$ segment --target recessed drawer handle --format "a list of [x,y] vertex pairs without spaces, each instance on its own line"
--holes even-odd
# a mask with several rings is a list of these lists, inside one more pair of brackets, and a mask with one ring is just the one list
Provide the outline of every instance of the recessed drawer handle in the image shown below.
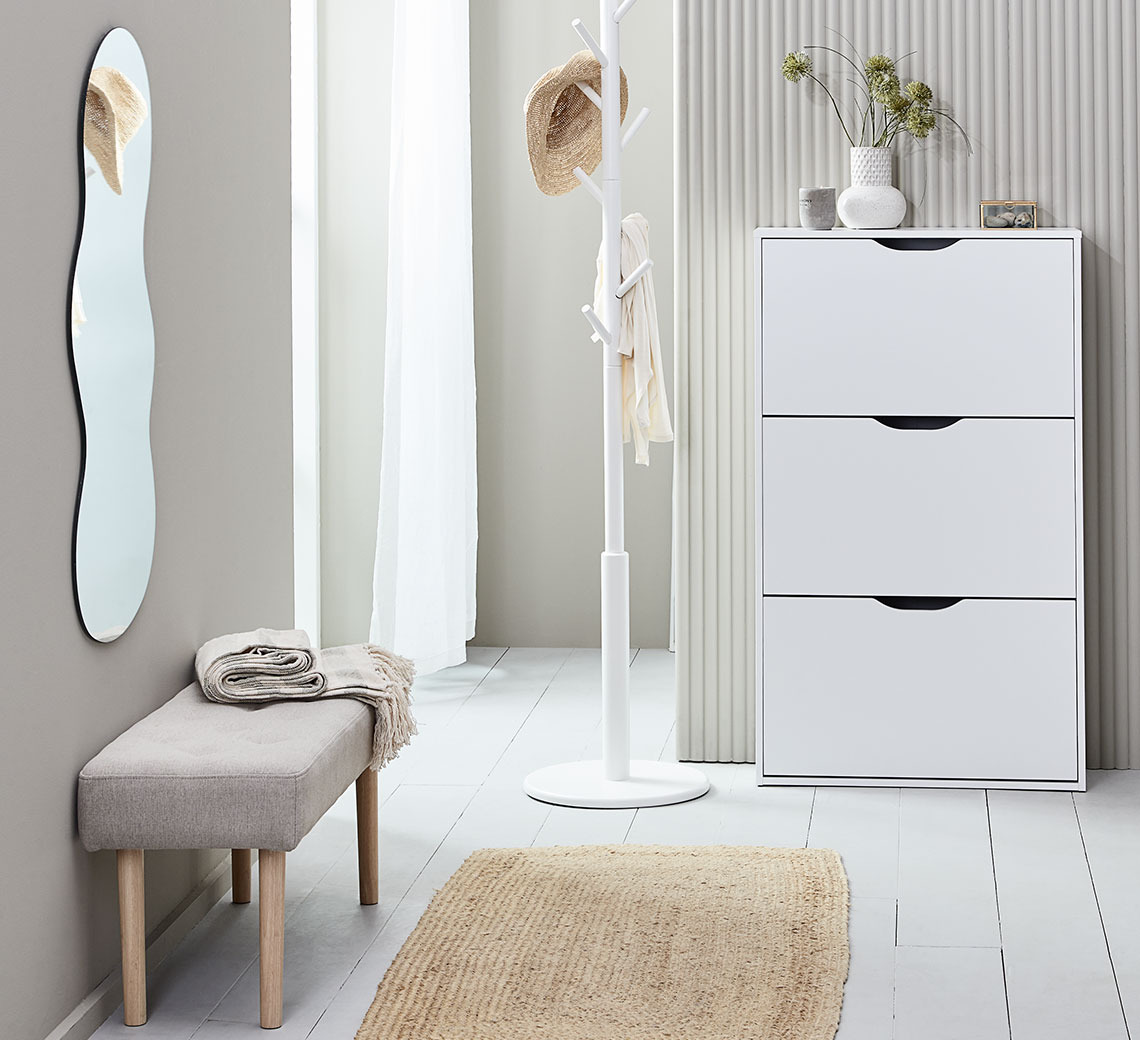
[[962,597],[903,596],[879,596],[874,598],[882,604],[893,609],[904,610],[940,610],[948,608],[960,602]]
[[874,420],[892,429],[905,430],[941,430],[953,425],[961,420],[961,417],[939,416],[874,416]]
[[880,238],[874,239],[878,244],[890,249],[906,251],[933,251],[947,248],[962,240],[957,238],[935,237],[907,237],[905,238]]

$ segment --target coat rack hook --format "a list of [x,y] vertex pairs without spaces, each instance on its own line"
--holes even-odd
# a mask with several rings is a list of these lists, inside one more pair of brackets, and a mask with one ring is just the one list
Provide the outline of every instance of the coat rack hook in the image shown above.
[[613,18],[615,22],[620,22],[638,0],[624,0],[614,9]]
[[612,343],[612,337],[609,331],[598,317],[593,308],[589,305],[582,306],[582,312],[585,317],[594,330],[596,337],[609,347]]
[[645,122],[650,114],[649,108],[643,107],[626,130],[621,141],[621,148],[624,150]]
[[580,81],[575,84],[595,105],[600,110],[602,107],[602,99],[594,88],[588,82]]
[[599,204],[603,204],[603,196],[600,189],[590,176],[586,173],[582,167],[579,166],[574,168],[573,172],[579,181],[595,199]]
[[604,52],[591,33],[580,19],[573,19],[572,26],[586,45],[594,55],[598,61],[601,68],[606,68],[608,64],[608,60]]
[[618,298],[624,297],[634,286],[653,266],[653,260],[646,257],[634,270],[619,286],[616,293]]

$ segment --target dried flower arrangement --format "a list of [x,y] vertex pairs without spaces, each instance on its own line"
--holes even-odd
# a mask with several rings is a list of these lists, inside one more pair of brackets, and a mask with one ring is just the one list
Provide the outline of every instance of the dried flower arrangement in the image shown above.
[[[784,78],[793,84],[807,78],[821,87],[831,102],[842,129],[852,147],[890,147],[901,132],[917,139],[925,139],[944,121],[958,130],[969,149],[969,141],[963,129],[944,108],[935,107],[932,87],[920,80],[911,80],[902,86],[897,70],[897,65],[916,52],[911,52],[896,61],[883,53],[863,59],[850,41],[837,33],[849,49],[851,54],[827,45],[808,45],[802,50],[790,52],[783,59],[781,70]],[[810,50],[822,50],[838,57],[853,69],[857,78],[848,78],[859,89],[851,128],[832,90],[815,72]]]

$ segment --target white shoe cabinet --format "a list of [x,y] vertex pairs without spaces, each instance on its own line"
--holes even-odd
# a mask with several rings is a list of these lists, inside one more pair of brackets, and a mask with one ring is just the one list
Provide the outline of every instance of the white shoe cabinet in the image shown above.
[[757,735],[758,780],[763,784],[1006,787],[1083,790],[1085,782],[1080,285],[1080,232],[1068,228],[1015,232],[950,229],[809,232],[796,229],[758,229],[755,240],[756,315]]

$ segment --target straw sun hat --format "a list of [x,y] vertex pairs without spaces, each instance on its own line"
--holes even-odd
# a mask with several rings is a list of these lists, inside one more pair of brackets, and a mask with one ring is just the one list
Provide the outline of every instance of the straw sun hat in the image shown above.
[[[601,93],[601,67],[590,51],[584,50],[575,54],[563,65],[550,70],[530,89],[524,108],[528,152],[535,180],[539,188],[547,195],[562,195],[580,184],[572,171],[580,165],[586,173],[592,173],[602,157],[601,114],[597,107],[575,83],[585,82]],[[629,99],[625,72],[620,70],[620,118],[624,120]]]
[[84,144],[96,161],[107,183],[115,193],[121,195],[123,188],[123,150],[147,117],[146,101],[136,86],[118,70],[109,66],[101,66],[92,70],[86,94],[84,117]]

